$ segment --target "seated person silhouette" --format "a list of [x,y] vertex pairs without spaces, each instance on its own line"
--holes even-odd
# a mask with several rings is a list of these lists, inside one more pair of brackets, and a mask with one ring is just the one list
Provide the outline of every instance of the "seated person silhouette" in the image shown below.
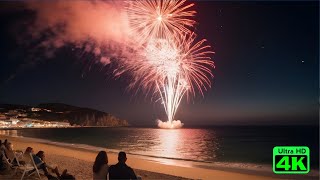
[[137,177],[134,172],[132,168],[126,165],[126,160],[127,160],[125,152],[119,152],[118,156],[118,160],[119,162],[115,165],[111,165],[109,168],[109,179],[137,179]]

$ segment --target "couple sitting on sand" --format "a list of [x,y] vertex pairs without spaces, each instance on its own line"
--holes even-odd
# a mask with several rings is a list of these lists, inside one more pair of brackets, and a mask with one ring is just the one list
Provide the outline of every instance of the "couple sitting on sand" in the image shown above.
[[[54,167],[49,166],[45,161],[45,155],[44,151],[40,151],[36,154],[34,154],[33,148],[29,147],[28,146],[23,155],[23,161],[21,161],[21,164],[25,164],[29,161],[31,157],[32,156],[33,160],[37,167],[39,169],[43,170],[43,171],[45,175],[49,180],[53,180],[53,179],[57,180],[68,179],[75,179],[75,177],[67,173],[67,169],[65,169],[61,175],[59,172],[58,167],[52,168]],[[56,177],[51,175],[48,171],[48,169],[51,169],[56,175]],[[37,170],[36,169],[30,170],[32,171],[27,172],[27,174],[30,174]],[[30,153],[32,155],[30,156]]]
[[132,168],[126,165],[126,159],[127,161],[126,153],[124,152],[119,152],[118,157],[118,163],[114,165],[108,166],[108,159],[106,151],[100,151],[97,156],[93,165],[93,179],[96,180],[107,180],[108,178],[108,173],[109,175],[109,179],[138,179]]

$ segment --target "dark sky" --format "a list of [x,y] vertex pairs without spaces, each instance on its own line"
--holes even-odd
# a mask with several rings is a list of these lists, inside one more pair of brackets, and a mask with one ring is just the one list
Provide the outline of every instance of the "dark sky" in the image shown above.
[[[213,88],[206,92],[204,97],[198,96],[188,102],[183,101],[175,118],[182,120],[186,125],[247,124],[314,124],[318,122],[319,54],[319,7],[318,2],[220,2],[200,1],[196,3],[197,19],[196,31],[199,37],[208,39],[215,52],[214,59],[216,67],[214,71]],[[106,69],[97,64],[89,70],[84,67],[89,56],[80,57],[78,52],[66,47],[59,49],[53,58],[46,58],[38,52],[39,57],[30,57],[31,50],[16,42],[25,29],[20,23],[29,18],[29,13],[22,10],[20,2],[5,4],[0,2],[1,9],[0,16],[0,51],[1,55],[0,66],[0,103],[24,104],[35,105],[39,103],[54,102],[64,103],[84,107],[89,107],[111,113],[136,125],[154,125],[157,118],[165,119],[164,111],[160,105],[141,95],[135,96],[130,92],[126,91],[126,79],[115,80],[107,75]]]

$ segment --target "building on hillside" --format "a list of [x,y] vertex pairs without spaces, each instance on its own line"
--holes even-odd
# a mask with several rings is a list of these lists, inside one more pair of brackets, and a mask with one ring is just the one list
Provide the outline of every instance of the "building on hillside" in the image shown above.
[[37,108],[33,107],[31,109],[32,112],[36,112],[41,111],[41,108]]

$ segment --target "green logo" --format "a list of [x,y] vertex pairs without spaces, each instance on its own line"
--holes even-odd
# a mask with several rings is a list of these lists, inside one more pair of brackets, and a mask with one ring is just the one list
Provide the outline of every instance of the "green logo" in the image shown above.
[[308,147],[306,146],[277,146],[273,148],[273,172],[276,174],[307,174],[310,170],[310,151]]

